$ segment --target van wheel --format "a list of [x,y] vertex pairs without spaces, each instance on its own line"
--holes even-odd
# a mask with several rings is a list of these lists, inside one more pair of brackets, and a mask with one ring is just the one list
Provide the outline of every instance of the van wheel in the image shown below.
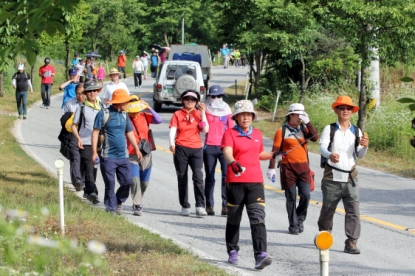
[[160,103],[155,100],[153,100],[153,108],[156,112],[160,112],[162,109],[162,103]]

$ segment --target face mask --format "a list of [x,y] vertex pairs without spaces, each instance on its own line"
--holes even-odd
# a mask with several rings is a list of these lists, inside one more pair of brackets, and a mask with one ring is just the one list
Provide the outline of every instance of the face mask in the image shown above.
[[212,107],[215,108],[222,108],[223,106],[223,99],[221,98],[213,98],[215,99],[209,98],[209,102]]

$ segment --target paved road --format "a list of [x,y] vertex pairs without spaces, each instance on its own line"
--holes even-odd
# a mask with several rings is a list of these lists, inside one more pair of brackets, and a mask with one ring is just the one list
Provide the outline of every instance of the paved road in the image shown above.
[[[330,252],[330,275],[415,275],[415,235],[406,229],[415,227],[415,181],[359,167],[359,180],[361,187],[362,234],[358,244],[362,255],[351,255],[343,253],[344,243],[344,215],[341,209],[336,213],[333,232],[334,244]],[[226,218],[219,216],[198,218],[193,211],[190,217],[179,216],[181,208],[178,202],[177,185],[172,155],[168,150],[168,126],[172,113],[178,107],[167,107],[160,113],[164,123],[152,127],[158,148],[153,154],[154,165],[150,185],[144,199],[144,212],[142,217],[132,216],[131,200],[127,201],[124,208],[124,216],[131,222],[160,234],[193,251],[203,259],[209,261],[231,273],[242,275],[253,275],[260,273],[253,269],[254,263],[248,219],[245,213],[241,224],[240,249],[240,261],[238,266],[228,265],[224,238]],[[260,275],[319,275],[319,254],[313,243],[314,237],[318,230],[316,224],[319,214],[321,197],[320,184],[316,182],[316,189],[312,194],[308,217],[305,223],[305,232],[298,236],[288,235],[288,223],[285,208],[285,199],[279,188],[279,179],[274,183],[270,183],[265,176],[266,184],[268,252],[273,258],[273,264],[262,271]],[[54,160],[60,156],[57,137],[60,127],[59,123],[62,96],[58,95],[52,98],[52,106],[49,110],[41,109],[39,103],[34,105],[29,111],[27,120],[16,121],[15,134],[24,149],[49,171],[56,175]],[[226,87],[246,77],[246,69],[225,69],[216,67],[210,85],[219,84]],[[154,80],[146,80],[140,90],[134,90],[132,79],[127,79],[126,83],[132,91],[151,103],[152,96],[151,89]],[[321,179],[322,171],[319,167],[319,156],[311,154],[310,159],[317,180]],[[98,185],[102,201],[104,187],[101,177],[98,178]],[[69,182],[69,167],[66,165],[64,179]],[[220,202],[220,191],[216,188],[215,195],[216,202]],[[266,149],[271,149],[271,141],[265,138]],[[262,168],[265,173],[269,162],[262,162]],[[188,193],[193,194],[191,184]],[[190,201],[194,206],[194,199],[190,196]],[[99,203],[97,208],[103,208],[103,204]],[[219,204],[216,211],[220,212]]]

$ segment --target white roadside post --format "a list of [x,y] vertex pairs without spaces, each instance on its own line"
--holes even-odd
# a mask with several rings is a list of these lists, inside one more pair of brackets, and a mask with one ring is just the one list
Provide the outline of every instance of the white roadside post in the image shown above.
[[314,242],[316,246],[319,250],[320,256],[320,275],[323,276],[328,276],[329,274],[329,249],[330,249],[332,245],[334,240],[330,232],[326,231],[320,231],[315,237]]
[[273,115],[272,122],[274,122],[277,108],[278,103],[281,92],[279,89],[277,92],[277,97],[274,109]]
[[59,158],[55,160],[55,167],[57,168],[58,172],[58,179],[59,199],[59,208],[60,224],[61,236],[65,235],[64,216],[64,200],[63,181],[63,174],[64,160],[60,158]]

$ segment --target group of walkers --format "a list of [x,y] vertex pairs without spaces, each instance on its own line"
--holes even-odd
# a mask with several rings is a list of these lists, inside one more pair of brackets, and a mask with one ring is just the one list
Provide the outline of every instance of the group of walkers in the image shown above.
[[224,68],[225,69],[229,67],[229,64],[233,65],[234,64],[236,68],[240,67],[245,68],[246,64],[246,56],[245,54],[240,52],[238,48],[233,50],[229,49],[227,44],[224,44],[220,51],[219,51],[222,57],[222,61]]

